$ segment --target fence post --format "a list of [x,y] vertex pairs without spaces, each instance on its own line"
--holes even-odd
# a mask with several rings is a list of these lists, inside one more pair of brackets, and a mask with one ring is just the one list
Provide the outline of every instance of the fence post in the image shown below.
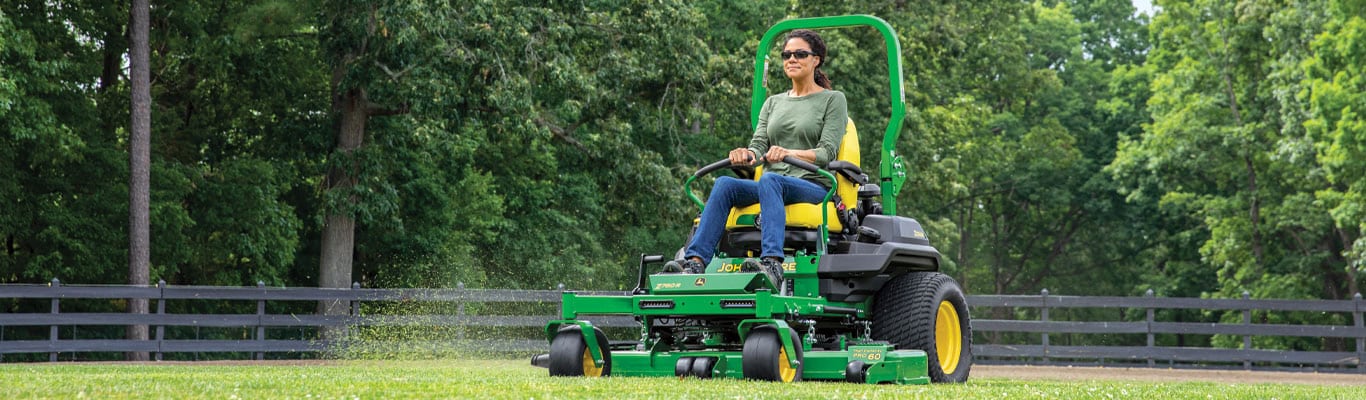
[[358,291],[361,287],[358,282],[354,282],[351,286],[352,291],[354,292],[348,293],[351,297],[350,306],[350,311],[349,315],[350,319],[345,326],[346,338],[351,339],[353,334],[357,332],[352,332],[354,324],[355,318],[361,315],[360,302],[359,298],[355,291]]
[[[1045,322],[1045,323],[1049,321],[1049,310],[1047,301],[1049,293],[1048,289],[1041,289],[1041,321]],[[1049,335],[1046,331],[1041,334],[1043,353],[1043,363],[1046,365],[1050,363],[1049,351],[1050,341]]]
[[[457,301],[457,317],[460,322],[457,326],[457,340],[460,346],[463,346],[466,333],[465,308],[465,302],[461,301]],[[458,282],[457,285],[458,290],[462,291],[461,295],[466,294],[462,292],[466,289],[464,282]]]
[[[1148,367],[1151,368],[1155,367],[1155,363],[1152,357],[1155,343],[1153,330],[1154,316],[1154,310],[1150,304],[1146,307],[1146,328],[1147,332],[1146,339],[1147,352],[1146,353]],[[1152,289],[1148,289],[1145,293],[1144,297],[1148,299],[1154,299],[1154,292]]]
[[[558,314],[555,318],[561,318],[564,314],[564,305],[562,301],[558,303]],[[566,286],[562,283],[558,283],[557,288],[558,292],[562,294],[566,290]],[[563,297],[561,295],[561,300]]]
[[164,294],[164,290],[167,283],[163,280],[159,280],[157,286],[159,290],[158,295],[157,309],[158,319],[163,323],[156,326],[155,336],[157,344],[157,351],[155,354],[155,361],[163,361],[163,352],[161,351],[162,343],[164,339],[165,305],[166,300]]
[[[50,311],[51,314],[59,314],[60,305],[59,304],[60,301],[57,292],[62,284],[58,278],[53,278],[50,285],[54,292],[50,302],[51,306]],[[55,348],[58,340],[58,329],[57,325],[50,325],[50,340],[53,347]],[[54,351],[49,353],[49,361],[53,362],[57,361],[58,353]]]
[[[262,322],[265,312],[265,301],[263,298],[257,300],[257,308],[256,313],[257,317],[257,323],[255,331],[255,338],[259,346],[264,347],[265,333],[265,329]],[[265,286],[263,281],[258,281],[257,286],[260,293],[264,296],[264,290]],[[263,360],[264,352],[262,351],[257,351],[253,357],[257,360]]]
[[[1366,307],[1363,307],[1363,299],[1362,294],[1358,292],[1353,297],[1355,308],[1355,312],[1353,315],[1355,325],[1359,332],[1366,326],[1363,320],[1366,319]],[[1358,370],[1362,372],[1366,372],[1366,334],[1356,339],[1357,361]]]
[[[352,298],[350,304],[351,311],[350,314],[352,316],[359,316],[361,313],[360,306],[360,302],[359,298],[357,294],[353,292],[351,295]],[[353,282],[351,289],[354,290],[359,290],[361,287],[358,282]]]
[[[1245,370],[1251,370],[1251,364],[1249,359],[1247,359],[1247,354],[1251,347],[1251,335],[1244,335],[1243,340],[1244,360],[1243,364]],[[1251,305],[1245,305],[1243,312],[1243,323],[1246,327],[1251,325]],[[1242,292],[1242,298],[1245,302],[1249,300],[1250,294],[1246,290]]]

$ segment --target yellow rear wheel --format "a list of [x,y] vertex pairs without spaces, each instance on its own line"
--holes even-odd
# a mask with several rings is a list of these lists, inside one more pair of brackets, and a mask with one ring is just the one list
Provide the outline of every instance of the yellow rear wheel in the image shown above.
[[916,349],[925,351],[928,357],[928,374],[932,382],[947,383],[965,382],[969,376],[972,363],[970,318],[966,302],[961,289],[953,279],[946,275],[936,272],[912,272],[894,278],[881,288],[871,308],[872,317],[871,334],[874,339],[890,341],[900,349]]
[[946,300],[940,302],[936,313],[935,330],[936,353],[938,354],[941,370],[946,374],[953,374],[959,363],[962,353],[962,332],[958,314],[953,304]]

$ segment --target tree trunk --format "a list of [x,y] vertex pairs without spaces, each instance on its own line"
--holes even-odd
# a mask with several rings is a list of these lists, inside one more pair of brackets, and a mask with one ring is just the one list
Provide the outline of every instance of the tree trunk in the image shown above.
[[965,292],[968,291],[969,277],[969,264],[967,258],[967,249],[970,244],[971,234],[971,229],[970,225],[972,222],[974,207],[968,206],[966,213],[960,210],[959,230],[960,236],[960,240],[957,252],[957,261],[961,270],[960,283]]
[[[149,0],[133,0],[131,8],[131,38],[129,60],[131,71],[130,81],[131,89],[131,125],[129,142],[130,160],[130,174],[129,285],[149,285],[150,246],[149,231],[150,112],[149,23]],[[148,340],[148,327],[144,325],[130,325],[127,329],[127,340]],[[146,314],[148,310],[148,299],[128,299],[128,313]],[[130,352],[125,355],[130,361],[146,361],[149,357],[148,352]]]
[[[363,89],[351,89],[335,96],[335,107],[341,113],[333,164],[325,181],[328,192],[345,192],[355,185],[355,162],[350,155],[361,146],[369,113],[367,95]],[[328,209],[323,231],[319,286],[325,288],[349,288],[352,280],[352,265],[354,252],[355,222],[348,209]],[[322,301],[320,305],[320,312],[325,315],[347,315],[347,303],[339,301]],[[351,205],[356,201],[355,196],[348,196],[346,204]],[[338,331],[330,331],[327,335],[335,337]]]
[[[1247,173],[1247,188],[1249,196],[1249,217],[1251,225],[1251,244],[1255,262],[1257,267],[1263,266],[1263,247],[1260,232],[1260,208],[1257,190],[1257,174],[1252,154],[1253,150],[1247,149],[1243,159]],[[1238,99],[1234,90],[1232,78],[1225,72],[1223,78],[1235,125],[1239,130],[1244,128],[1238,105]]]
[[[1260,212],[1257,189],[1257,175],[1251,149],[1246,149],[1246,153],[1243,158],[1248,175],[1248,188],[1250,199],[1249,215],[1251,226],[1251,244],[1255,263],[1258,268],[1264,265],[1263,258],[1264,252],[1259,228]],[[1221,28],[1220,34],[1224,47],[1223,65],[1220,74],[1224,84],[1226,94],[1228,98],[1230,111],[1234,120],[1234,126],[1238,129],[1243,129],[1244,125],[1239,108],[1238,99],[1235,89],[1233,78],[1228,70],[1232,64],[1228,57],[1229,42],[1226,29]],[[1256,142],[1255,133],[1249,141]]]
[[106,33],[106,37],[103,42],[102,67],[100,82],[97,88],[98,93],[105,93],[109,88],[114,86],[119,77],[121,70],[120,62],[122,53],[124,48],[119,41],[123,36],[123,32],[111,31]]
[[1250,198],[1249,216],[1251,224],[1251,242],[1255,262],[1259,268],[1264,265],[1263,259],[1264,249],[1260,233],[1259,220],[1260,222],[1260,207],[1258,195],[1257,179],[1257,175],[1251,154],[1244,157],[1245,165],[1248,175],[1248,187]]
[[1345,269],[1348,279],[1348,290],[1347,299],[1356,294],[1361,293],[1358,282],[1358,274],[1357,267],[1350,256],[1353,252],[1353,245],[1355,241],[1343,228],[1335,228],[1343,245],[1343,249],[1342,253],[1346,265]]

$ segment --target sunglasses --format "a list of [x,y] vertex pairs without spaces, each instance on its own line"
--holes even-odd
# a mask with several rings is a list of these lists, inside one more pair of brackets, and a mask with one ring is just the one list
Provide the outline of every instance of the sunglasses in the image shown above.
[[814,55],[816,54],[806,50],[799,50],[795,51],[782,51],[781,56],[783,60],[787,60],[795,56],[798,59],[805,59],[810,56]]

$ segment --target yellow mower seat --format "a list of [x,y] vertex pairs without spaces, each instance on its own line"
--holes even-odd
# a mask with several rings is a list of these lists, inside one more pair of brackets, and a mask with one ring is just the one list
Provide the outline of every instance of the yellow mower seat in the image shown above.
[[[790,228],[817,229],[821,226],[822,216],[820,205],[811,203],[794,203],[786,206],[786,226]],[[860,167],[860,151],[857,130],[851,118],[847,123],[846,130],[837,151],[836,160],[843,160]],[[745,228],[753,228],[755,219],[761,210],[758,203],[748,206],[732,208],[727,220],[726,231]],[[855,182],[840,174],[836,174],[836,194],[844,201],[846,208],[851,209],[857,206],[858,186]],[[844,231],[833,197],[827,205],[828,231],[833,232]],[[755,170],[754,178],[757,182],[763,172],[761,166]]]

